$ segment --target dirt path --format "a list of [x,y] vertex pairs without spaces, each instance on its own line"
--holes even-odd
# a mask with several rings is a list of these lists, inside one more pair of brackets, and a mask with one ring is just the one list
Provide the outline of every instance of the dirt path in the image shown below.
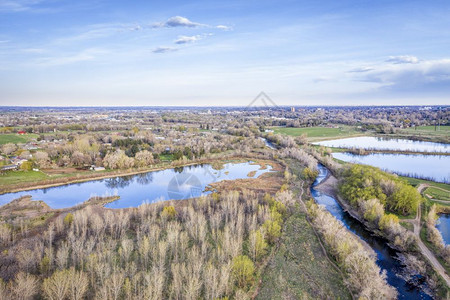
[[[445,192],[449,192],[449,191],[443,188],[432,185],[426,184],[427,183],[422,183],[417,187],[418,191],[422,194],[422,193],[426,188],[431,187],[435,189],[437,189]],[[432,201],[441,203],[446,204],[450,204],[450,201],[446,200],[437,199],[433,198],[425,197]]]
[[[420,237],[421,223],[421,207],[419,204],[416,217],[413,222],[414,228],[414,233],[417,237],[418,245],[423,255],[427,258],[434,268],[439,274],[446,282],[447,286],[450,287],[450,278],[447,274],[444,268],[440,263],[435,256],[427,247],[422,241]],[[430,185],[427,184],[420,184],[417,188],[420,194],[421,192]]]

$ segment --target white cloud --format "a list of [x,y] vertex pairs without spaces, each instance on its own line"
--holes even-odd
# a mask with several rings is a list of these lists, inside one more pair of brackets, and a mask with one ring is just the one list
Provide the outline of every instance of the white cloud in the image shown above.
[[158,53],[164,53],[173,52],[178,50],[177,48],[169,47],[158,47],[154,49],[151,51],[154,53],[160,54]]
[[161,27],[195,27],[206,26],[206,25],[198,23],[193,22],[188,19],[184,17],[179,16],[175,16],[170,18],[166,21],[161,23],[152,24],[154,25],[152,27],[156,28]]
[[219,25],[215,27],[218,29],[220,29],[225,31],[229,31],[233,29],[234,28],[224,25]]
[[441,94],[445,92],[450,92],[450,59],[430,60],[420,60],[416,58],[417,63],[386,63],[378,65],[374,65],[372,70],[366,72],[354,74],[354,79],[358,81],[377,83],[380,90],[388,90],[391,92],[399,92],[411,94],[414,93],[422,93],[430,95],[437,94]]
[[213,34],[209,33],[207,34],[198,35],[192,36],[179,36],[174,42],[174,43],[179,44],[184,44],[193,43],[198,41],[208,36],[210,36]]
[[361,73],[368,72],[373,70],[373,68],[369,67],[361,67],[353,69],[349,71],[347,72],[349,73]]
[[415,64],[419,62],[419,60],[417,57],[408,55],[405,55],[401,56],[390,56],[389,59],[386,60],[386,62],[388,62],[396,64]]
[[192,43],[197,41],[201,39],[201,36],[197,35],[195,36],[179,36],[175,41],[176,44],[183,44]]

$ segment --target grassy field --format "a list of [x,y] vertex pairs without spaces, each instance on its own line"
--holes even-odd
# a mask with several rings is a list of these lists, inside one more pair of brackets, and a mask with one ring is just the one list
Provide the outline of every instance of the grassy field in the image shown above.
[[18,143],[25,143],[34,138],[36,138],[39,136],[36,134],[28,134],[24,135],[12,134],[0,134],[0,145],[11,143],[17,144]]
[[298,209],[287,219],[285,229],[282,235],[280,247],[271,260],[262,275],[262,281],[261,288],[256,299],[351,299],[351,295],[344,285],[341,274],[335,269],[324,254],[320,246],[319,241],[313,230],[307,221],[304,213]]
[[450,184],[440,183],[432,181],[420,179],[412,178],[411,177],[399,176],[399,177],[404,179],[408,181],[412,186],[417,186],[422,183],[427,184],[431,186],[435,186],[449,191],[450,193]]
[[439,133],[440,132],[450,134],[450,126],[444,126],[436,127],[436,129],[435,131],[435,126],[419,126],[415,129],[414,127],[412,128],[403,129],[403,131],[412,132],[418,131],[435,132]]
[[434,126],[420,126],[416,128],[418,129],[412,128],[408,128],[399,130],[396,135],[400,137],[403,135],[406,137],[415,137],[420,139],[433,141],[440,142],[446,142],[446,143],[450,142],[450,126],[441,126],[439,130],[435,130]]
[[0,185],[5,185],[16,184],[20,183],[36,181],[48,179],[48,177],[45,173],[38,171],[9,171],[11,172],[7,172],[4,174],[0,174]]
[[278,134],[282,134],[292,136],[300,136],[304,134],[306,135],[309,141],[317,141],[330,139],[337,138],[341,138],[353,136],[362,135],[362,133],[357,131],[354,127],[348,126],[341,126],[338,128],[316,127],[297,128],[287,127],[273,127],[274,133]]
[[433,199],[436,199],[450,201],[450,191],[443,191],[443,190],[432,187],[428,187],[424,192],[426,194],[432,196]]

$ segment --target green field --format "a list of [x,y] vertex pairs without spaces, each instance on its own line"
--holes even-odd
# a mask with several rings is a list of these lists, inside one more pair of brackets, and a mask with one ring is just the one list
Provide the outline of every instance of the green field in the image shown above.
[[435,128],[435,126],[418,126],[415,130],[414,126],[413,128],[402,129],[405,131],[414,132],[414,131],[418,131],[437,132],[437,133],[441,132],[445,133],[450,133],[450,126],[444,126],[436,127],[436,131]]
[[39,136],[36,134],[28,134],[24,135],[12,134],[0,134],[0,145],[11,143],[17,144],[18,143],[25,143],[34,138],[36,138]]
[[450,201],[450,191],[443,191],[443,190],[432,187],[428,187],[424,192],[424,194],[426,194],[432,196],[432,199],[436,199]]
[[316,127],[297,128],[287,127],[273,127],[274,133],[278,134],[282,134],[292,136],[300,136],[304,134],[306,135],[309,141],[316,141],[337,138],[342,138],[352,136],[361,135],[361,132],[356,131],[354,127],[346,126],[341,126],[338,128]]
[[47,179],[48,177],[49,176],[44,173],[39,171],[10,171],[3,174],[0,174],[0,185],[8,185],[29,182],[37,181]]
[[333,266],[323,252],[320,246],[319,241],[312,228],[306,220],[306,215],[297,208],[295,212],[287,219],[285,229],[282,235],[279,248],[268,264],[262,275],[262,281],[260,290],[256,299],[352,299],[350,294],[344,285],[343,279],[341,275]]
[[417,186],[422,183],[427,184],[431,186],[435,186],[449,191],[450,193],[450,184],[434,182],[434,181],[425,180],[421,179],[411,178],[412,177],[398,176],[406,180],[410,184],[413,186]]
[[414,137],[425,140],[448,143],[450,142],[450,126],[441,126],[439,130],[435,130],[434,126],[420,126],[416,128],[418,129],[412,128],[408,128],[399,130],[396,134],[399,137],[403,136],[408,137]]

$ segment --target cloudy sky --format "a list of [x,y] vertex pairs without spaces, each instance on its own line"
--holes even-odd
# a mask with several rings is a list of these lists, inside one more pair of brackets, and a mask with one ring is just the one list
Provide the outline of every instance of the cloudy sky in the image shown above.
[[64,106],[141,105],[218,105],[248,105],[259,92],[264,91],[279,105],[411,105],[450,104],[450,1],[342,0],[319,1],[279,0],[180,1],[24,0],[0,0],[0,105]]

